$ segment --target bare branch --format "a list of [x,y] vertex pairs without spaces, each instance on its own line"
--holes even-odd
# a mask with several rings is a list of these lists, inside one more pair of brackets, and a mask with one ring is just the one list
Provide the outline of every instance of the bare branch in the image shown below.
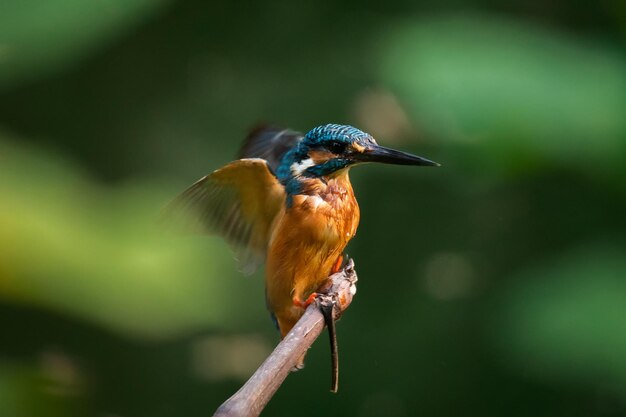
[[349,260],[346,266],[339,272],[329,277],[332,283],[327,293],[318,297],[317,302],[308,307],[303,316],[246,383],[232,396],[218,408],[213,417],[254,417],[258,416],[286,378],[301,356],[306,352],[321,333],[324,327],[324,318],[319,308],[320,304],[334,303],[334,319],[337,320],[345,309],[349,306],[356,291],[355,284],[357,280],[353,261]]

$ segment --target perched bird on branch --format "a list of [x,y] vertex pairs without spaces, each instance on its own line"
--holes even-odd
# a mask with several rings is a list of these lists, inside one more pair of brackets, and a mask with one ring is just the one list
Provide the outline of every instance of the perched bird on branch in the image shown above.
[[266,304],[283,338],[289,332],[316,296],[316,291],[325,284],[329,276],[339,270],[342,264],[344,248],[355,235],[360,218],[359,209],[348,174],[352,166],[369,162],[405,165],[434,166],[439,165],[427,159],[378,145],[372,136],[351,126],[329,124],[314,128],[305,135],[292,131],[263,126],[252,131],[244,143],[238,159],[202,178],[177,197],[168,207],[167,212],[190,220],[192,229],[221,234],[234,248],[243,271],[251,274],[260,263],[265,262]]

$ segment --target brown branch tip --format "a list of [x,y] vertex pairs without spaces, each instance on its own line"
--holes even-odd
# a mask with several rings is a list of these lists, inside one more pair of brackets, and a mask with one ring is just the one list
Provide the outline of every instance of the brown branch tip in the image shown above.
[[[219,407],[214,415],[220,417],[254,417],[258,416],[286,378],[323,330],[325,322],[321,309],[332,312],[333,321],[329,319],[329,331],[331,335],[331,350],[333,346],[334,321],[338,319],[349,306],[356,292],[357,277],[353,260],[349,259],[342,270],[329,277],[327,286],[320,291],[315,303],[311,304],[293,328],[242,387]],[[337,359],[335,346],[331,353],[333,362],[333,377],[331,391],[336,392],[337,386]]]

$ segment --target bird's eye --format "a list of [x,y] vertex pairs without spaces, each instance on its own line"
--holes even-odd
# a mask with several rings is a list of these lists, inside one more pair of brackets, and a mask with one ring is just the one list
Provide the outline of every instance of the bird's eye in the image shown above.
[[328,143],[327,148],[328,150],[335,154],[340,154],[344,152],[346,148],[346,144],[343,142],[335,141]]

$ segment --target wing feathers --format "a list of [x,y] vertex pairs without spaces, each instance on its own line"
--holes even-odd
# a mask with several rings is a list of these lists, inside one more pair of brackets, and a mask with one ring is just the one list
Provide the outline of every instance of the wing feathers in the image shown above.
[[275,173],[279,165],[284,154],[294,147],[303,137],[302,133],[286,129],[281,129],[276,127],[265,125],[262,125],[252,130],[244,142],[239,154],[239,158],[260,158],[266,160],[271,170]]
[[252,273],[265,258],[271,226],[285,199],[284,189],[270,170],[265,160],[254,158],[237,160],[200,179],[171,202],[165,209],[165,217],[179,228],[187,231],[222,235],[234,249],[243,272]]

